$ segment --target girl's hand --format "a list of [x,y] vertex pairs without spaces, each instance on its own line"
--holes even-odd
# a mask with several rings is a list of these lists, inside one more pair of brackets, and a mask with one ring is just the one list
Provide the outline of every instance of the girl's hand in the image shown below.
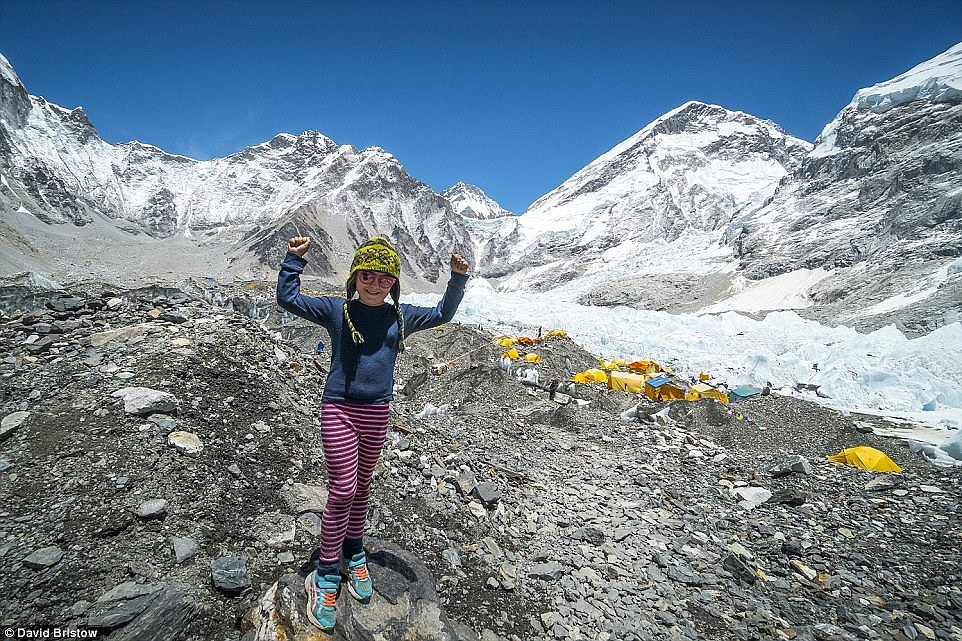
[[451,271],[460,274],[466,274],[469,267],[469,263],[457,253],[452,253],[450,263]]
[[292,237],[288,242],[288,251],[297,255],[303,257],[310,247],[311,243],[310,237],[302,236]]

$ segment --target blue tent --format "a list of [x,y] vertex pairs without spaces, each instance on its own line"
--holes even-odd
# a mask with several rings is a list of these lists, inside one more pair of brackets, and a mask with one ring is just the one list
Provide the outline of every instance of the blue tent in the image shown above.
[[760,394],[761,390],[757,388],[749,386],[740,386],[731,390],[730,397],[735,401],[739,401]]
[[666,376],[662,375],[658,375],[646,381],[646,384],[656,388],[661,386],[669,382],[669,380]]

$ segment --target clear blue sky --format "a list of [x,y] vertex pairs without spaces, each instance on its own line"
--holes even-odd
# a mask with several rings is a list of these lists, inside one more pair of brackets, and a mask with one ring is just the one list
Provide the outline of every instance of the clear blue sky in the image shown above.
[[461,179],[476,184],[516,214],[599,155],[664,113],[688,100],[706,101],[775,121],[794,135],[812,141],[858,89],[890,78],[962,41],[962,1],[698,1],[634,2],[513,0],[507,1],[285,1],[0,0],[0,47],[30,92],[65,107],[83,106],[103,139],[112,143],[137,139],[171,152],[202,159],[224,156],[282,133],[316,129],[341,144],[385,147],[416,177],[440,191]]

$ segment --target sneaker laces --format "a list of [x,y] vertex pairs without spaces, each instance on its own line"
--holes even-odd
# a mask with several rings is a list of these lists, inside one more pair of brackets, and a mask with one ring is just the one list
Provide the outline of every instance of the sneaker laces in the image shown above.
[[336,592],[326,591],[322,591],[322,605],[326,607],[335,607],[337,594]]
[[350,570],[357,575],[358,580],[364,580],[368,578],[368,571],[365,563],[356,567]]

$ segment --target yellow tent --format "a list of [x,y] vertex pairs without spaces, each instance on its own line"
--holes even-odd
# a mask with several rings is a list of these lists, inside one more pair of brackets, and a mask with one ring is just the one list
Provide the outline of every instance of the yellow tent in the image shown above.
[[702,398],[714,398],[724,403],[728,404],[728,398],[725,393],[712,386],[702,383],[698,383],[690,387],[686,394],[686,400],[693,401]]
[[510,347],[515,344],[515,339],[508,337],[503,337],[497,340],[498,344],[503,347]]
[[619,365],[617,361],[621,359],[617,359],[610,361],[606,361],[599,357],[599,368],[606,370],[619,370]]
[[699,380],[702,382],[707,382],[710,378],[710,374],[706,372],[702,372],[699,376]]
[[681,399],[685,399],[685,390],[670,381],[667,376],[660,374],[646,381],[643,393],[649,398],[657,402],[668,400]]
[[644,393],[646,378],[644,375],[613,371],[610,373],[609,388],[616,389],[632,393]]
[[532,352],[526,354],[523,359],[525,362],[532,363],[541,363],[542,361],[541,357],[537,354]]
[[608,383],[608,376],[605,371],[598,369],[589,369],[572,376],[572,381],[577,382],[599,382]]
[[503,353],[502,358],[506,357],[513,360],[517,359],[521,356],[517,350],[513,348]]
[[867,446],[858,446],[842,450],[838,455],[829,456],[828,460],[838,464],[855,466],[859,468],[882,472],[899,472],[903,470],[883,452]]
[[568,338],[567,334],[564,330],[559,329],[555,330],[550,330],[545,336],[546,339],[555,338]]

